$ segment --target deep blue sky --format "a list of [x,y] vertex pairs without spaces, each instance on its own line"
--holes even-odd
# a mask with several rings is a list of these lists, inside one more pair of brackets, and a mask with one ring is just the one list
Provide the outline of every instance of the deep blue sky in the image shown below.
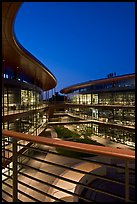
[[56,88],[56,91],[74,84],[106,77],[109,73],[114,72],[118,75],[131,73],[135,72],[135,3],[133,2],[80,2],[24,2],[19,11],[15,23],[15,30],[16,36],[20,43],[46,66],[53,73],[57,80],[58,84]]

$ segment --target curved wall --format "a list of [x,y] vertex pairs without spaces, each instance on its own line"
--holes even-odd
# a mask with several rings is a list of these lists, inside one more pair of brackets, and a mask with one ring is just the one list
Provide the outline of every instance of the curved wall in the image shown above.
[[48,105],[43,104],[42,91],[46,91],[47,100],[49,96],[48,91],[52,89],[56,86],[56,79],[53,74],[49,71],[47,67],[45,66],[29,52],[17,41],[14,31],[14,22],[18,11],[22,3],[23,2],[2,2],[2,58],[3,60],[2,67],[2,115],[3,113],[2,120],[3,122],[2,127],[9,130],[13,130],[26,133],[30,133],[38,135],[37,129],[45,123],[46,121],[44,114],[46,114],[44,108]]
[[128,83],[133,83],[133,86],[135,86],[135,75],[133,72],[132,74],[128,74],[119,76],[112,77],[110,78],[106,78],[95,80],[85,82],[77,84],[76,84],[65,88],[59,91],[62,93],[67,94],[72,93],[76,91],[77,91],[81,92],[87,90],[85,89],[92,91],[90,90],[94,90],[96,91],[98,86],[100,86],[103,91],[103,89],[107,89],[107,90],[111,88],[112,86],[116,88],[116,87],[119,88],[122,84],[123,86],[123,87]]

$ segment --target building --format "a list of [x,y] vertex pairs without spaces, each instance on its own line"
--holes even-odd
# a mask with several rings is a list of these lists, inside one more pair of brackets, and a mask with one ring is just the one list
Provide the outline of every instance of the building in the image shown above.
[[[21,2],[2,2],[2,65],[2,129],[11,130],[27,134],[38,135],[45,129],[48,119],[46,109],[47,105],[45,102],[43,105],[43,91],[47,92],[46,93],[46,99],[49,100],[49,90],[53,90],[56,85],[56,79],[52,73],[39,61],[20,44],[17,40],[15,34],[13,34],[12,30],[17,11],[21,5]],[[9,144],[11,138],[5,137],[2,142],[2,146],[4,147]],[[6,151],[2,151],[2,155],[5,156],[8,154]],[[8,162],[8,161],[3,159],[3,161]],[[18,148],[22,150],[22,147]],[[26,142],[22,144],[27,144]]]
[[[49,99],[49,90],[53,89],[56,85],[56,79],[47,67],[46,67],[24,48],[20,44],[17,40],[15,34],[13,36],[12,29],[17,10],[18,10],[22,2],[9,2],[7,3],[3,2],[2,5],[3,16],[2,17],[2,56],[3,60],[2,67],[2,110],[3,128],[10,130],[20,131],[26,133],[34,133],[37,128],[45,121],[43,117],[44,112],[43,98],[42,92],[46,90],[46,98]],[[13,114],[11,118],[11,113]]]
[[[135,171],[134,167],[135,155],[134,151],[128,150],[123,150],[112,148],[69,142],[50,138],[45,138],[39,135],[44,128],[45,130],[48,120],[49,113],[49,90],[54,91],[56,84],[56,79],[52,73],[40,62],[19,44],[13,31],[13,26],[16,14],[22,2],[2,2],[2,169],[2,201],[7,202],[15,202],[19,201],[26,202],[31,202],[35,201],[40,202],[47,202],[47,197],[55,201],[81,201],[79,199],[91,201],[94,195],[90,199],[88,195],[90,191],[86,191],[86,197],[83,196],[85,189],[89,189],[92,181],[97,181],[93,178],[99,177],[103,181],[107,180],[118,184],[122,182],[122,188],[119,186],[125,194],[120,194],[122,201],[135,200],[134,179]],[[72,150],[79,152],[93,154],[88,161],[84,158],[75,158],[72,161],[72,157],[67,158],[55,151],[58,147],[63,149]],[[101,190],[100,191],[107,195],[111,193],[113,199],[119,198],[119,195],[115,195],[115,191],[109,192]],[[33,151],[37,152],[42,154],[43,159],[33,156]],[[46,91],[46,97],[47,101],[43,105],[42,91]],[[98,105],[98,111],[93,112],[95,118],[99,117],[98,113],[100,109]],[[98,103],[97,93],[93,98],[94,103]],[[92,105],[96,106],[98,104],[83,104],[85,99],[81,99],[84,101],[80,105]],[[100,132],[99,125],[97,125],[95,131]],[[120,175],[121,180],[117,180],[116,175]],[[42,144],[45,149],[38,148]],[[78,110],[78,115],[83,114]],[[95,192],[98,192],[98,189],[94,188]],[[60,104],[53,103],[55,106]],[[87,117],[88,114],[83,113]],[[68,92],[64,91],[65,95]],[[31,163],[28,163],[28,158]],[[97,158],[93,157],[94,154]],[[76,100],[82,100],[76,98]]]
[[71,103],[81,105],[80,107],[70,108],[68,109],[69,113],[73,114],[75,116],[83,118],[87,120],[93,120],[88,124],[84,124],[79,125],[77,129],[82,132],[88,131],[92,135],[96,135],[100,137],[106,138],[109,140],[124,144],[130,147],[135,148],[135,73],[131,74],[127,74],[119,76],[111,76],[107,78],[90,81],[70,86],[61,90],[61,93],[67,94],[68,102]]

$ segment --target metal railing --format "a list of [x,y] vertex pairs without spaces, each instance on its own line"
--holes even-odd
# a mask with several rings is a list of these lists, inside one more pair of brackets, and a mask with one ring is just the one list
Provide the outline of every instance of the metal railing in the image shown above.
[[58,138],[54,139],[11,131],[3,130],[2,132],[3,136],[3,140],[8,137],[9,139],[6,145],[3,141],[2,149],[3,153],[2,172],[2,201],[7,202],[18,202],[16,201],[25,202],[71,202],[108,202],[106,201],[115,202],[124,202],[135,201],[135,152],[131,150],[106,147],[59,140]]

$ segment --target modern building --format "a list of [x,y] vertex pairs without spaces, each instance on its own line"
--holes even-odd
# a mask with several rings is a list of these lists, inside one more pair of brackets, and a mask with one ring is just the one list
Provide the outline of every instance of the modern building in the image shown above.
[[133,73],[131,74],[127,74],[119,76],[116,76],[112,74],[107,78],[89,81],[84,83],[80,83],[75,85],[70,86],[61,90],[61,93],[67,94],[67,98],[68,102],[74,104],[81,105],[80,107],[70,108],[69,107],[68,112],[75,116],[88,120],[92,121],[88,124],[84,124],[76,125],[76,129],[82,132],[88,131],[91,135],[96,135],[100,137],[106,138],[109,140],[124,144],[130,147],[135,148],[135,74]]
[[[21,5],[21,2],[2,2],[2,129],[11,130],[27,134],[38,135],[45,129],[47,122],[48,118],[46,109],[48,104],[44,103],[43,105],[43,92],[45,90],[47,102],[49,98],[49,91],[54,89],[56,85],[56,79],[47,67],[46,67],[22,46],[17,40],[14,31],[13,33],[14,21],[18,10]],[[2,142],[2,146],[5,147],[9,144],[11,138],[5,137]],[[3,149],[2,154],[4,156],[10,155],[5,151]],[[8,162],[8,161],[3,159],[3,161]],[[28,142],[24,143],[22,144],[28,144]],[[22,147],[18,148],[22,150]]]
[[[74,202],[85,201],[96,201],[95,196],[102,199],[104,194],[107,201],[109,195],[113,201],[135,201],[135,187],[134,183],[135,169],[134,165],[135,157],[135,151],[128,150],[84,144],[67,141],[58,140],[58,138],[48,138],[39,135],[47,126],[49,116],[52,115],[52,105],[49,101],[49,91],[55,92],[56,79],[49,69],[24,48],[17,40],[14,31],[14,22],[17,12],[21,5],[21,2],[2,2],[2,202],[29,202],[68,201]],[[87,125],[90,130],[99,135],[100,134],[114,138],[115,135],[116,140],[127,137],[127,141],[130,140],[134,144],[134,100],[134,74],[99,80],[73,86],[63,89],[61,93],[68,94],[68,99],[70,103],[69,111],[79,117],[84,117],[93,120]],[[109,192],[100,188],[100,182],[103,183],[103,188],[108,185],[113,186],[112,182],[118,186],[118,191],[113,190]],[[69,155],[63,155],[64,151],[76,152],[74,159]],[[54,106],[64,107],[65,103],[57,103],[54,99]],[[43,99],[42,94],[44,90],[46,93],[46,102],[43,103]],[[87,158],[81,157],[77,158],[78,153],[90,156]],[[128,121],[130,124],[124,124],[124,129],[120,122],[124,122]],[[78,107],[72,109],[73,104]],[[83,124],[80,129],[85,128]],[[110,99],[113,94],[113,101]],[[78,106],[82,106],[81,110]],[[59,154],[59,150],[63,151]],[[101,193],[101,196],[96,194]]]
[[[10,130],[20,131],[26,133],[32,133],[46,120],[43,117],[45,105],[43,105],[43,91],[47,92],[46,93],[46,99],[50,98],[49,97],[49,90],[53,89],[56,85],[56,79],[52,73],[47,68],[22,46],[17,40],[14,32],[13,31],[13,26],[17,11],[22,3],[20,2],[3,2],[2,5],[2,67],[2,110],[3,128]],[[11,113],[13,114],[11,118]]]

